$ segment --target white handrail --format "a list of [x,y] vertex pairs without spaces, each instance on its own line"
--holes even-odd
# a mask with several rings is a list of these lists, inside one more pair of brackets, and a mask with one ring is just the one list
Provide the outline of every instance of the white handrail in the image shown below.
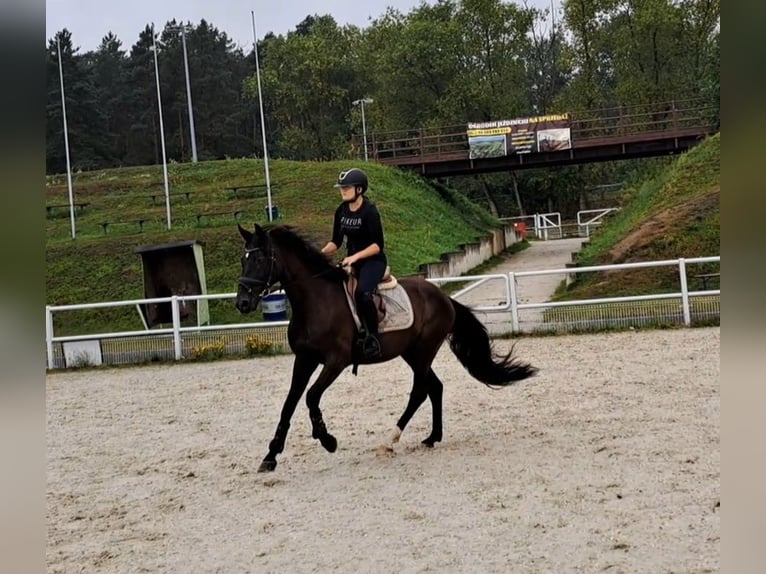
[[[511,332],[520,332],[519,310],[627,302],[681,298],[684,325],[691,326],[690,300],[692,296],[720,295],[720,289],[689,291],[686,271],[689,264],[695,264],[720,262],[720,256],[702,257],[566,268],[454,277],[429,278],[428,281],[437,284],[453,282],[474,282],[452,295],[455,299],[491,280],[502,280],[507,294],[506,304],[494,306],[472,306],[473,311],[511,313]],[[182,326],[179,305],[186,301],[234,299],[237,293],[228,293],[189,295],[175,295],[168,297],[63,305],[45,305],[47,368],[54,368],[54,343],[118,338],[172,336],[174,355],[177,360],[182,359],[182,334],[191,332],[289,326],[288,320],[254,322],[214,325]],[[524,303],[519,303],[517,282],[519,278],[558,274],[573,274],[611,270],[647,268],[676,265],[679,271],[680,291],[660,294],[602,298],[572,301]],[[63,336],[55,336],[53,316],[54,312],[115,307],[160,303],[171,303],[173,325],[169,328]]]

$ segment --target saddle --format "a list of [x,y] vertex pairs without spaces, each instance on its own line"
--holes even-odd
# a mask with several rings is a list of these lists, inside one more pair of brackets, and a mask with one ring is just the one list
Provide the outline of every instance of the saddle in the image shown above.
[[[407,293],[390,271],[391,267],[387,266],[382,279],[372,296],[378,315],[378,332],[381,333],[409,328],[412,324],[414,319],[411,302]],[[358,281],[351,267],[344,267],[348,275],[345,287],[346,299],[358,330],[361,328],[361,321],[357,312],[355,294],[358,285]]]

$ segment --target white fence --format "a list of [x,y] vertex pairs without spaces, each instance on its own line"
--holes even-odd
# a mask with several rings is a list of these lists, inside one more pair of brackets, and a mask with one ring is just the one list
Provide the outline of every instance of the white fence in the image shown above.
[[[617,212],[621,209],[613,206],[612,208],[594,209],[578,211],[576,217],[578,223],[562,223],[560,212],[554,212],[541,214],[537,213],[531,215],[500,218],[501,221],[522,222],[526,224],[529,233],[542,240],[559,239],[572,234],[581,237],[590,237],[592,228],[600,226],[607,215]],[[575,232],[566,232],[564,228],[576,228]]]
[[[664,324],[690,326],[696,322],[718,321],[720,314],[720,289],[689,289],[688,270],[689,265],[720,263],[720,256],[631,263],[622,264],[429,279],[436,284],[457,282],[470,284],[451,296],[459,301],[471,293],[485,301],[502,297],[499,304],[469,304],[493,334],[510,334],[541,331],[564,331]],[[78,361],[67,361],[67,354],[72,355],[71,347],[84,354],[96,353],[85,357],[87,364],[101,364],[103,345],[110,341],[120,341],[125,350],[109,350],[103,362],[111,364],[173,359],[180,360],[188,356],[194,345],[227,334],[226,353],[243,353],[245,337],[257,333],[267,340],[285,346],[287,321],[274,321],[226,324],[182,326],[180,308],[185,302],[198,300],[235,299],[236,293],[227,293],[54,306],[46,306],[46,339],[47,365],[50,369],[70,366]],[[571,280],[577,275],[596,272],[663,267],[677,267],[680,289],[667,293],[559,302],[543,301],[523,302],[519,295],[525,278],[548,275],[560,275]],[[153,303],[170,303],[172,311],[172,327],[148,330],[57,336],[54,330],[54,314],[60,312],[130,306]],[[493,293],[481,291],[491,284],[495,285]]]
[[582,210],[577,213],[577,224],[580,232],[580,236],[590,237],[591,231],[591,227],[596,227],[601,225],[605,217],[611,213],[617,212],[621,208],[606,208],[600,209]]

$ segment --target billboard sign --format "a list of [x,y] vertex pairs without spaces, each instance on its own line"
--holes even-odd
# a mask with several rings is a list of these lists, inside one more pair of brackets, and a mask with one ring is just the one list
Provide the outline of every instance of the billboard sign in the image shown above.
[[560,114],[486,122],[470,122],[466,125],[471,159],[502,157],[507,155],[558,151],[571,148],[571,130],[570,115]]

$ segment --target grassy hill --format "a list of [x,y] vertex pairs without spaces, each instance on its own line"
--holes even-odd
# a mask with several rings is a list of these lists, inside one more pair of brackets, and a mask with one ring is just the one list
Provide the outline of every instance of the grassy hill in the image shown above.
[[[47,304],[68,304],[143,298],[143,276],[137,247],[189,240],[202,241],[208,293],[235,292],[242,246],[233,212],[240,211],[239,220],[244,227],[268,223],[264,190],[235,195],[224,188],[235,185],[265,183],[263,162],[254,158],[169,165],[172,229],[167,231],[162,166],[135,167],[83,173],[73,176],[74,200],[90,204],[76,214],[77,239],[72,240],[68,207],[51,209],[47,215],[46,278]],[[364,166],[371,180],[369,196],[380,208],[386,233],[389,262],[396,275],[416,274],[419,264],[437,260],[442,253],[454,250],[500,224],[487,213],[461,195],[441,188],[437,190],[420,178],[398,170],[370,163]],[[295,162],[279,160],[270,162],[273,202],[282,213],[277,223],[296,225],[322,245],[329,239],[334,211],[341,197],[333,186],[339,171],[350,167],[348,162]],[[143,328],[136,310],[123,308],[90,311],[77,311],[56,314],[56,333],[61,335]],[[49,176],[46,183],[46,205],[69,204],[66,175]],[[211,302],[211,318],[218,323],[239,322],[240,317],[229,300],[218,304]],[[135,220],[146,219],[141,232]],[[189,191],[189,198],[176,193]],[[105,234],[102,223],[108,223]]]
[[[143,298],[143,278],[140,259],[135,248],[193,239],[203,243],[208,292],[215,293],[234,292],[239,271],[241,243],[232,212],[241,211],[239,221],[246,227],[267,222],[264,196],[231,195],[226,186],[264,183],[263,163],[259,160],[239,159],[191,164],[170,164],[171,193],[189,192],[189,197],[172,195],[172,230],[167,231],[161,166],[109,170],[77,174],[74,179],[75,201],[90,204],[77,214],[77,239],[71,240],[68,208],[54,209],[47,215],[46,282],[48,304],[66,304]],[[720,133],[686,153],[656,177],[629,191],[620,212],[600,228],[577,258],[580,265],[589,265],[713,255],[720,254]],[[415,274],[420,264],[439,259],[440,255],[476,238],[499,224],[483,209],[448,188],[433,187],[412,174],[370,163],[365,166],[372,184],[369,195],[380,207],[387,236],[387,250],[392,268],[397,275]],[[329,237],[332,215],[340,197],[332,186],[340,170],[350,167],[347,162],[294,162],[279,160],[270,162],[274,201],[282,215],[278,222],[298,226],[321,246]],[[678,289],[678,277],[674,267],[586,275],[556,296],[559,300],[658,292]],[[143,328],[135,309],[120,308],[56,314],[56,333],[62,335]],[[46,187],[46,205],[69,203],[65,175],[49,176]],[[230,300],[210,303],[211,318],[217,323],[233,323],[241,320]],[[719,271],[717,265],[698,265],[689,270],[690,274]],[[135,220],[147,219],[142,233]],[[106,234],[100,223],[109,222]]]
[[[621,211],[603,225],[579,254],[577,262],[581,266],[720,255],[720,133],[710,137],[680,157],[657,176],[630,191],[624,199]],[[679,283],[677,268],[655,268],[643,270],[585,274],[567,290],[559,293],[557,298],[571,300],[584,298],[658,293],[677,290]],[[688,275],[719,271],[719,264],[702,264],[688,269]]]

